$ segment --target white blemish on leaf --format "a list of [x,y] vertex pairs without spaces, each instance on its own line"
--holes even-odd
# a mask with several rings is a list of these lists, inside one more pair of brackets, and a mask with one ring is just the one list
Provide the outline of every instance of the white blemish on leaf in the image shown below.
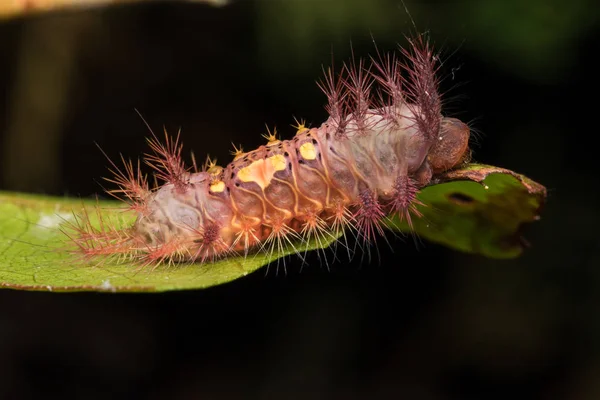
[[103,280],[100,286],[101,289],[107,291],[116,292],[116,288],[110,283],[109,279],[104,279],[106,280]]
[[73,215],[70,213],[57,213],[59,212],[51,214],[40,214],[40,218],[35,224],[41,227],[53,229],[57,228],[64,222],[69,220],[73,218]]

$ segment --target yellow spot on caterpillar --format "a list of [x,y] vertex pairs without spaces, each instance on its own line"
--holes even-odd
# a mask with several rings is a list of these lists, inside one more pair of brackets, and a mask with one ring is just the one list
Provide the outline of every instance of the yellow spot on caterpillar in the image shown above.
[[234,149],[235,150],[230,153],[234,156],[234,161],[239,159],[245,155],[245,154],[241,145],[240,146],[239,148],[235,146],[236,145],[232,143]]
[[258,160],[247,166],[239,170],[237,174],[238,178],[243,182],[249,182],[254,181],[253,174],[255,168],[256,170],[256,168],[255,164],[260,162],[263,160]]
[[276,145],[280,143],[280,140],[277,139],[277,131],[276,126],[274,129],[272,133],[271,132],[267,125],[266,127],[267,129],[267,135],[264,134],[261,136],[268,140],[267,146],[271,146]]
[[314,160],[316,157],[316,150],[313,144],[309,142],[306,142],[300,146],[300,153],[303,158],[307,160]]
[[280,154],[270,157],[269,159],[275,171],[278,171],[285,170],[286,166],[286,161],[284,156]]
[[254,182],[264,189],[268,187],[276,171],[286,170],[286,161],[283,155],[279,154],[265,159],[260,159],[253,162],[249,165],[239,170],[236,176],[243,182]]
[[210,185],[210,191],[215,193],[219,193],[224,191],[225,187],[225,183],[224,182],[219,180],[214,182]]

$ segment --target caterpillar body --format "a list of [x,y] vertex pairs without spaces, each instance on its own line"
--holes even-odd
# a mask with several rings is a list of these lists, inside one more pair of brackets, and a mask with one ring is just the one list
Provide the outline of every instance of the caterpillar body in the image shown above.
[[329,68],[319,85],[327,97],[329,118],[319,127],[310,128],[298,122],[296,135],[291,140],[278,140],[276,130],[267,135],[268,143],[248,153],[236,148],[233,161],[223,168],[208,160],[203,169],[185,167],[181,157],[182,147],[178,135],[174,138],[165,134],[165,142],[159,141],[155,135],[148,140],[152,153],[144,155],[145,162],[156,171],[154,176],[164,184],[151,188],[139,165],[123,159],[124,167],[119,168],[112,162],[114,177],[108,180],[119,185],[111,193],[124,199],[137,214],[137,220],[130,228],[93,227],[88,218],[79,219],[73,240],[84,255],[125,257],[145,264],[158,265],[164,262],[195,261],[204,262],[234,254],[247,254],[254,250],[280,250],[286,245],[313,238],[336,237],[350,228],[360,240],[370,241],[383,230],[383,220],[392,214],[398,214],[412,225],[411,218],[419,217],[417,194],[434,176],[463,162],[468,155],[469,127],[459,120],[442,116],[437,57],[426,39],[420,35],[410,40],[408,49],[401,49],[402,60],[392,53],[372,59],[368,66],[363,60],[346,65],[337,76]]

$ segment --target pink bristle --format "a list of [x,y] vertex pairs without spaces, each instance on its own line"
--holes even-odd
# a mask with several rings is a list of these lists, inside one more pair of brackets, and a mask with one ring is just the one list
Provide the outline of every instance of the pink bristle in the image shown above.
[[374,82],[370,71],[370,67],[366,68],[363,59],[356,60],[352,51],[352,58],[350,64],[344,64],[344,68],[347,72],[348,79],[342,81],[347,89],[348,96],[350,101],[350,108],[352,116],[357,126],[357,133],[364,134],[368,128],[366,121],[367,113],[371,105],[371,89]]
[[300,233],[301,238],[305,242],[309,242],[314,240],[319,246],[317,249],[317,253],[320,259],[321,257],[321,252],[323,256],[322,261],[329,270],[329,264],[327,260],[327,255],[325,250],[327,242],[332,239],[336,239],[336,236],[329,231],[327,223],[319,214],[319,212],[313,208],[305,210],[303,218],[304,220]]
[[405,70],[408,76],[403,83],[403,89],[408,101],[409,108],[413,103],[416,107],[415,110],[415,122],[420,131],[424,133],[431,140],[438,136],[440,127],[442,103],[438,90],[439,86],[439,80],[436,74],[438,69],[437,58],[427,39],[423,35],[419,35],[414,38],[407,38],[410,45],[408,49],[401,48],[402,53],[408,61],[406,64],[402,64],[402,69]]
[[129,204],[129,208],[138,212],[144,212],[147,206],[146,201],[147,196],[151,193],[149,189],[147,178],[141,171],[140,159],[138,159],[136,168],[131,160],[126,161],[121,154],[121,159],[123,166],[123,170],[119,169],[109,158],[112,168],[108,170],[113,174],[113,178],[103,178],[107,181],[118,185],[119,189],[108,190],[107,193],[116,198],[121,199],[121,195],[125,197],[125,201]]
[[392,212],[398,214],[401,221],[406,220],[412,231],[413,225],[411,214],[421,218],[422,214],[417,208],[417,205],[423,205],[423,203],[417,199],[417,195],[419,192],[417,182],[406,175],[399,175],[394,182],[394,190],[393,197],[389,204]]
[[[344,203],[340,201],[336,201],[333,206],[328,221],[330,224],[332,232],[336,235],[341,235],[341,240],[343,240],[343,245],[346,249],[349,261],[352,257],[351,250],[349,246],[346,233],[349,232],[355,240],[357,237],[356,233],[358,229],[356,225],[356,221],[353,214]],[[336,245],[339,242],[335,242]]]
[[220,233],[221,228],[217,223],[209,222],[202,228],[193,230],[198,237],[192,241],[199,247],[193,256],[193,260],[198,260],[204,263],[208,260],[212,261],[216,260],[219,256],[232,253],[231,248],[222,239]]
[[175,138],[169,136],[165,128],[164,132],[165,136],[165,140],[164,144],[160,142],[156,136],[152,133],[152,138],[148,138],[148,143],[154,154],[145,154],[144,159],[147,164],[156,171],[156,177],[161,180],[174,185],[178,191],[183,191],[188,182],[185,178],[187,174],[187,169],[184,164],[181,154],[183,145],[179,143],[180,135],[180,130]]
[[152,271],[162,265],[174,265],[180,255],[188,253],[182,253],[182,243],[177,240],[172,240],[155,246],[147,246],[146,253],[139,257],[140,265],[139,269],[150,267]]
[[[291,248],[292,251],[304,261],[304,257],[298,250],[297,245],[301,243],[303,239],[300,233],[296,232],[291,226],[288,221],[286,221],[282,215],[276,215],[273,219],[263,224],[263,227],[268,234],[261,245],[261,249],[269,257],[273,257],[274,254],[282,254],[287,248]],[[278,268],[280,260],[283,262],[284,273],[286,270],[285,261],[286,260],[277,258],[277,270]]]
[[358,195],[358,208],[354,216],[356,222],[356,226],[360,236],[364,239],[364,241],[369,243],[373,242],[377,233],[383,237],[384,234],[382,222],[386,214],[385,213],[382,206],[378,200],[376,193],[369,189],[365,189]]
[[113,175],[111,178],[103,178],[108,182],[116,184],[120,189],[105,190],[107,193],[119,200],[126,201],[129,205],[129,209],[140,212],[144,212],[147,206],[146,199],[151,192],[149,188],[147,177],[141,171],[140,159],[138,159],[136,168],[131,160],[125,160],[122,154],[120,156],[123,167],[119,168],[115,163],[104,151],[98,144],[97,146],[110,164],[109,172]]
[[343,71],[335,78],[333,70],[333,66],[328,68],[326,72],[323,67],[324,78],[316,83],[318,86],[327,97],[328,102],[325,108],[331,119],[336,125],[336,137],[345,137],[346,133],[347,117],[349,112],[348,97],[347,99],[348,93],[345,83],[345,79],[343,75]]
[[378,114],[382,116],[387,121],[395,125],[398,125],[398,115],[397,110],[405,100],[402,91],[402,83],[401,68],[396,55],[392,53],[386,53],[384,57],[377,51],[378,59],[370,58],[375,69],[372,73],[373,77],[380,87],[377,91],[376,97],[373,102]]
[[373,77],[381,86],[386,94],[390,96],[392,104],[399,105],[403,102],[401,69],[397,57],[394,53],[387,53],[383,57],[378,51],[378,59],[371,58],[373,66],[374,66],[376,71],[373,71]]
[[81,254],[85,259],[91,259],[97,256],[114,256],[118,258],[124,257],[127,258],[131,256],[136,242],[135,237],[131,229],[118,229],[114,224],[109,221],[105,221],[98,205],[95,209],[99,227],[96,227],[92,224],[89,212],[84,206],[80,215],[74,215],[73,221],[65,221],[61,230],[71,241],[77,248],[77,253]]
[[239,231],[236,236],[231,246],[232,251],[243,250],[244,256],[247,256],[250,249],[254,244],[260,243],[259,232],[257,227],[255,223],[252,219],[243,217],[238,221],[239,227]]

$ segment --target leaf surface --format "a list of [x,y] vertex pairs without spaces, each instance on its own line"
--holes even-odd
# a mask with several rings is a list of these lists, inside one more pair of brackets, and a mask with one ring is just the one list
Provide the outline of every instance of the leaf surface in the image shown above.
[[[414,230],[421,237],[466,252],[479,254],[492,258],[511,258],[519,256],[528,244],[522,236],[522,230],[527,224],[538,220],[547,195],[545,187],[520,174],[501,168],[479,164],[470,164],[462,168],[450,171],[437,177],[430,186],[424,189],[419,197],[426,206],[418,209],[423,214],[423,218],[413,218]],[[394,218],[390,224],[393,230],[407,231],[409,227],[405,221]]]
[[[83,207],[92,210],[99,206],[103,217],[125,225],[133,223],[134,217],[118,210],[119,202],[82,200],[13,193],[0,193],[0,287],[28,290],[67,291],[149,292],[206,288],[242,277],[266,265],[280,263],[280,258],[295,252],[291,249],[270,257],[262,253],[245,257],[233,257],[213,263],[181,265],[140,270],[136,265],[85,261],[70,251],[68,239],[59,228],[66,221],[73,221],[75,214],[80,213]],[[514,172],[491,166],[472,164],[438,177],[432,185],[422,190],[419,197],[426,207],[420,207],[423,218],[413,218],[416,235],[460,250],[497,258],[517,257],[523,250],[523,242],[520,237],[520,229],[524,224],[537,220],[546,195],[544,187]],[[299,253],[329,246],[334,240],[318,245],[313,243],[296,246]],[[407,223],[392,218],[390,225],[395,230],[408,231]]]

